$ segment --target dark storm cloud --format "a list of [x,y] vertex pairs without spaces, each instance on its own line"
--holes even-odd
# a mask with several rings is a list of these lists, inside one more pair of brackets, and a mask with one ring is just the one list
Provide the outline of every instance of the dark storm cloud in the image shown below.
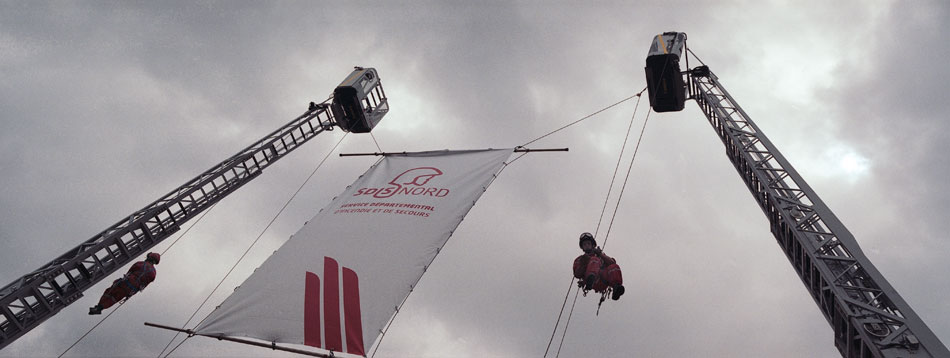
[[[950,283],[932,272],[945,272],[946,193],[940,180],[947,169],[943,91],[946,70],[927,61],[949,51],[939,37],[946,26],[947,5],[931,3],[876,8],[862,4],[732,3],[728,4],[519,2],[465,3],[461,2],[333,3],[6,3],[0,13],[0,170],[0,276],[5,283],[37,267],[223,159],[302,112],[308,101],[324,99],[353,65],[377,66],[393,108],[374,133],[385,151],[516,146],[643,89],[642,60],[652,35],[669,29],[689,32],[691,45],[853,231],[877,265],[943,339],[948,338],[948,307],[940,300]],[[606,303],[597,317],[594,297],[580,297],[561,356],[642,354],[648,356],[834,356],[831,331],[769,234],[767,223],[722,152],[721,144],[697,110],[689,105],[684,113],[652,115],[606,249],[621,261],[629,290],[623,301]],[[631,101],[531,146],[572,148],[569,153],[531,154],[507,168],[465,220],[399,314],[380,349],[379,356],[535,356],[542,355],[564,296],[579,232],[594,231],[635,101]],[[70,352],[79,355],[156,355],[172,335],[140,327],[143,321],[181,325],[341,135],[337,132],[316,138],[214,209],[163,261],[157,282]],[[373,161],[331,158],[212,301],[215,305],[275,248]],[[83,311],[103,289],[99,284],[81,300],[0,353],[4,356],[57,355],[94,323]],[[870,160],[872,172],[851,182],[813,168],[838,165],[837,158],[821,159],[829,142],[853,149]],[[281,355],[210,340],[193,339],[181,347],[182,355]],[[371,138],[353,135],[342,144],[345,152],[376,151]],[[603,241],[614,204],[611,200],[597,239]],[[909,251],[887,240],[908,232]],[[641,103],[633,135],[637,136],[647,104]],[[917,55],[926,47],[934,57]]]
[[[857,142],[877,156],[873,159],[882,163],[876,173],[891,187],[904,189],[892,199],[910,196],[907,200],[915,203],[923,201],[936,212],[945,212],[950,202],[947,191],[942,189],[950,162],[944,154],[950,150],[950,123],[944,119],[950,110],[950,102],[946,101],[945,79],[950,76],[950,71],[944,66],[935,65],[934,60],[950,54],[950,45],[942,40],[950,14],[950,4],[940,3],[926,9],[916,6],[892,6],[893,21],[904,24],[901,31],[887,31],[883,29],[874,34],[877,40],[868,44],[866,63],[854,63],[852,68],[842,68],[841,74],[847,84],[841,87],[843,117],[846,121],[840,134]],[[924,208],[904,207],[909,210],[920,211]],[[946,222],[931,221],[945,226]]]
[[[874,41],[868,41],[862,63],[852,63],[840,71],[844,83],[838,89],[843,123],[839,134],[862,148],[871,160],[875,181],[875,193],[881,203],[864,212],[877,219],[868,223],[867,235],[874,248],[894,254],[880,255],[877,250],[870,255],[883,268],[886,275],[891,269],[898,272],[887,276],[899,291],[906,289],[914,293],[908,299],[925,321],[938,333],[950,331],[950,321],[940,318],[946,305],[942,298],[950,294],[950,281],[941,278],[937,283],[923,279],[941,277],[942,266],[910,264],[944,260],[950,249],[946,234],[950,228],[946,217],[950,209],[950,194],[945,180],[950,173],[950,160],[946,155],[950,150],[950,123],[946,120],[950,105],[946,98],[946,78],[950,77],[950,71],[933,60],[950,55],[950,45],[944,39],[950,17],[950,5],[940,2],[908,4],[894,3],[890,9],[889,23],[901,24],[899,31],[888,31],[887,27],[881,27],[874,34]],[[897,266],[914,266],[910,272],[897,271]]]

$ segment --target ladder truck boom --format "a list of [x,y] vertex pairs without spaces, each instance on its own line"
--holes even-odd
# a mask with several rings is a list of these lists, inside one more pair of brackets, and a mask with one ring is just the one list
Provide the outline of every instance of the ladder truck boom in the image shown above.
[[335,91],[332,99],[318,104],[312,102],[305,113],[140,210],[135,212],[38,269],[25,275],[0,289],[0,350],[83,296],[83,292],[130,262],[179,230],[183,224],[261,174],[264,169],[319,134],[338,126],[347,131],[361,133],[370,131],[388,111],[388,102],[375,69],[357,67]]
[[[950,352],[866,257],[853,236],[719,82],[718,77],[705,65],[680,73],[677,53],[685,54],[685,34],[669,32],[656,36],[647,61],[648,84],[651,96],[658,96],[650,102],[667,110],[682,110],[683,92],[696,102],[725,146],[726,154],[770,222],[771,231],[810,294],[834,331],[834,343],[843,357],[950,357]],[[686,84],[672,89],[663,85],[677,83],[675,76],[680,78],[678,82]],[[683,46],[673,51],[663,50],[664,46]],[[667,56],[661,62],[656,56]]]

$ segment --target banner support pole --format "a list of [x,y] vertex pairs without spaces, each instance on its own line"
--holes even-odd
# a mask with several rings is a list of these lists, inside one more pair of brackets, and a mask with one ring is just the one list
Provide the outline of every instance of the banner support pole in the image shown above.
[[[339,156],[341,157],[356,156],[377,156],[400,155],[406,155],[411,152],[384,152],[362,153],[340,153]],[[569,151],[569,148],[559,148],[537,149],[532,149],[519,147],[513,150],[516,153],[541,152],[565,152]]]
[[147,322],[145,322],[144,325],[152,327],[185,333],[191,336],[201,336],[245,344],[277,350],[285,351],[293,353],[325,358],[330,358],[334,356],[286,347],[278,346],[274,341],[269,344],[242,339],[224,336],[201,334],[188,329],[184,329],[173,327]]

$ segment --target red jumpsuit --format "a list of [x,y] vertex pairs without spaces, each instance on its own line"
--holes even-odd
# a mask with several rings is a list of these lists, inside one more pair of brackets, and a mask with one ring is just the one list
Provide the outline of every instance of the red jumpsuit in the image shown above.
[[583,284],[586,277],[593,275],[595,279],[592,288],[595,292],[602,293],[609,287],[615,287],[622,284],[622,274],[619,265],[617,265],[616,260],[606,255],[598,249],[593,252],[580,255],[575,259],[573,267],[574,277],[580,279]]
[[141,261],[135,263],[124,277],[114,281],[112,286],[106,289],[99,302],[99,306],[103,309],[107,309],[116,303],[124,299],[132,296],[143,289],[156,278],[156,271],[153,264],[148,261]]

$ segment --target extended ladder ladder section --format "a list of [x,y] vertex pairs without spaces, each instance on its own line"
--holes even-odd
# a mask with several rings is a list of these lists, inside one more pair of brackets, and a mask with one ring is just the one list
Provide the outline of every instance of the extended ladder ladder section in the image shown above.
[[725,145],[726,153],[770,222],[772,232],[806,287],[833,329],[835,345],[843,357],[950,357],[950,352],[864,255],[853,236],[815,193],[722,86],[717,77],[704,65],[689,72],[688,90],[690,98],[695,100]]
[[4,347],[40,324],[83,296],[83,292],[150,249],[179,230],[181,225],[261,174],[264,169],[319,134],[339,125],[345,129],[360,126],[367,133],[388,110],[388,103],[381,89],[374,91],[380,85],[374,69],[357,68],[347,79],[367,74],[376,81],[364,91],[352,91],[354,98],[333,98],[332,106],[343,100],[360,103],[369,95],[384,108],[364,108],[353,116],[333,118],[330,100],[319,104],[312,103],[305,113],[142,209],[135,212],[56,259],[0,289],[0,348]]

